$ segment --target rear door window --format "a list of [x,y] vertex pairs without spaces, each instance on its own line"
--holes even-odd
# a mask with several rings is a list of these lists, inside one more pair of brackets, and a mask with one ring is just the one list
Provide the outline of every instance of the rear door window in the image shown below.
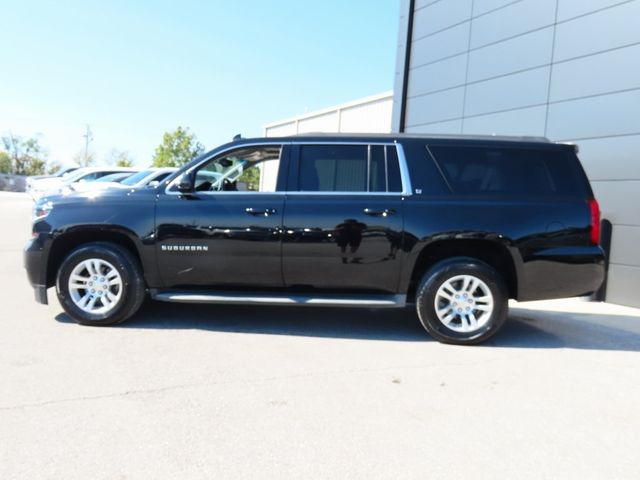
[[575,156],[571,152],[557,150],[524,148],[438,146],[430,146],[429,149],[448,186],[454,194],[472,196],[520,196],[524,197],[539,196],[548,196],[587,197],[586,179]]
[[395,146],[377,145],[305,145],[300,148],[299,172],[298,179],[298,190],[310,192],[401,192],[402,189],[397,155]]

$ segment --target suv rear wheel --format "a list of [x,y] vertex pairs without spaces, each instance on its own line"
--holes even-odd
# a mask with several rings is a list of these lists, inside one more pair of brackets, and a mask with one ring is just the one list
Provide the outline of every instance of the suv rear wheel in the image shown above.
[[57,293],[59,301],[67,314],[79,324],[101,326],[119,323],[127,319],[137,311],[143,302],[145,294],[145,285],[137,261],[129,251],[118,245],[105,242],[96,242],[81,246],[71,252],[62,263],[57,275]]
[[464,257],[454,257],[437,263],[425,274],[417,290],[416,299],[416,306],[419,319],[425,329],[440,342],[455,344],[477,344],[485,341],[496,334],[507,318],[508,306],[508,294],[503,278],[495,269],[476,259]]

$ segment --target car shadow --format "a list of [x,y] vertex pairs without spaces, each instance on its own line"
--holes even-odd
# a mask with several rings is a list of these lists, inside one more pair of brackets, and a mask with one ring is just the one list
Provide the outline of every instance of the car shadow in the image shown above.
[[[183,304],[148,301],[133,318],[115,328],[166,330],[194,329],[218,332],[338,338],[385,341],[428,342],[433,340],[421,327],[413,308],[392,309],[337,308]],[[640,351],[640,328],[631,329],[626,326],[640,323],[640,318],[607,315],[512,308],[503,330],[482,346],[494,348],[537,348],[541,349],[560,348],[603,350]],[[55,317],[60,323],[72,323],[71,319],[63,312]]]
[[[115,326],[119,328],[146,329],[197,329],[207,331],[315,337],[344,338],[371,340],[408,341],[427,341],[431,338],[425,333],[418,321],[414,310],[409,308],[397,309],[334,308],[321,307],[217,305],[167,303],[147,300],[138,313],[125,323]],[[66,314],[62,313],[55,318],[61,322],[73,322]]]

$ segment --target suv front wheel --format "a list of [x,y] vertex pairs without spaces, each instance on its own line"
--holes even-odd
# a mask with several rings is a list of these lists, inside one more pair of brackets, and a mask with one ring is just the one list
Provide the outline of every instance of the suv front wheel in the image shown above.
[[503,278],[495,269],[476,259],[464,257],[454,257],[437,263],[425,274],[417,290],[416,297],[416,308],[421,323],[428,333],[440,342],[463,345],[476,344],[483,342],[496,334],[507,318],[508,306],[508,294]]
[[119,323],[127,319],[137,311],[143,302],[145,294],[145,284],[136,258],[126,249],[116,244],[105,242],[97,242],[80,246],[67,256],[58,270],[56,286],[58,298],[66,313],[79,324],[101,326]]

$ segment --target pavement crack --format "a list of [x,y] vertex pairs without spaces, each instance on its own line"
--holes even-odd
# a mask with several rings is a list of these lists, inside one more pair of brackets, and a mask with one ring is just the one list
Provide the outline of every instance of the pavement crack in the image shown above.
[[[391,371],[395,372],[405,370],[441,368],[445,365],[441,364],[429,364],[427,365],[411,365],[389,366],[367,369],[339,370],[312,372],[252,379],[219,381],[213,382],[197,382],[173,385],[144,389],[136,389],[99,395],[71,397],[16,405],[0,406],[0,411],[11,411],[77,402],[100,400],[140,395],[149,395],[191,388],[210,387],[221,385],[270,383],[274,381],[291,380],[324,376],[381,373]],[[483,361],[473,363],[474,367],[480,364],[490,363],[498,359],[489,358]],[[465,366],[467,363],[454,362],[446,364],[446,366]]]
[[138,395],[160,393],[166,391],[177,390],[185,388],[189,388],[206,385],[195,383],[191,384],[174,385],[162,387],[136,390],[129,390],[122,392],[90,396],[83,396],[66,398],[16,405],[0,407],[0,411],[17,410],[26,408],[46,406],[66,403],[97,400]]

